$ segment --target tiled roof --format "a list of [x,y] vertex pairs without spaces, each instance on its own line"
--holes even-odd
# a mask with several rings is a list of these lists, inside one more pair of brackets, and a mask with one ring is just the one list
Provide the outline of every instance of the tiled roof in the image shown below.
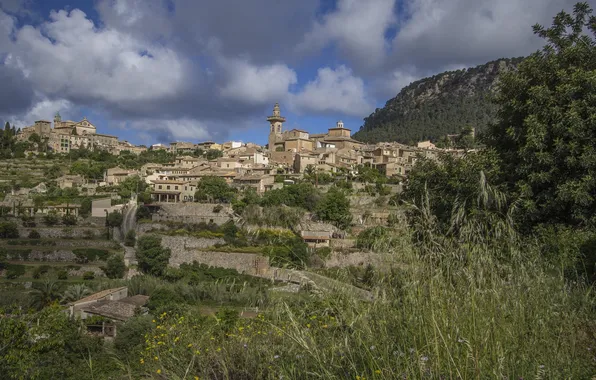
[[114,319],[123,321],[134,316],[137,305],[130,303],[119,301],[111,301],[108,300],[104,301],[100,301],[82,309],[85,312],[102,316]]
[[120,288],[116,288],[108,289],[98,292],[86,297],[72,303],[74,304],[87,302],[97,300],[105,297],[113,293],[115,293],[121,290],[126,289],[126,287],[118,287]]

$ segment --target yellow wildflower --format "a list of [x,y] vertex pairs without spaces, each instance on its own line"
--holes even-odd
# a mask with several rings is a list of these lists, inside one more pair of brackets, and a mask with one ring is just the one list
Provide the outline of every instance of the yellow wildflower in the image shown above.
[[217,352],[221,352],[221,348],[219,346],[217,349]]
[[155,355],[154,360],[158,360],[160,359],[156,356]]
[[178,340],[181,338],[177,337],[174,339],[174,342],[180,341]]
[[375,370],[375,374],[381,374],[381,370],[377,370],[379,369]]
[[161,369],[157,369],[156,373],[157,371],[157,374],[161,374],[162,370],[161,372]]
[[144,360],[142,357],[140,360],[141,365],[142,364],[144,364]]
[[309,328],[311,327],[311,324],[307,324],[306,327]]
[[187,347],[190,348],[193,346],[191,342],[190,345],[189,343]]

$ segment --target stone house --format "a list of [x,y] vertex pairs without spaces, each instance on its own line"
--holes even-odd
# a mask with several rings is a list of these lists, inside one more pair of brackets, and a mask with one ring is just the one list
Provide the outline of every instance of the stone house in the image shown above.
[[261,194],[267,191],[272,189],[274,182],[274,176],[266,174],[265,175],[253,174],[251,175],[238,176],[233,179],[233,186],[243,190],[249,188],[255,189],[257,193]]
[[109,185],[118,185],[124,181],[127,178],[131,176],[139,175],[139,171],[132,169],[125,169],[117,167],[107,169],[104,175],[104,181]]
[[82,176],[78,175],[65,175],[56,179],[57,184],[60,189],[70,188],[77,187],[82,185],[86,182],[84,178]]
[[301,236],[305,243],[311,248],[316,248],[329,247],[331,238],[331,232],[327,231],[303,230],[301,232]]

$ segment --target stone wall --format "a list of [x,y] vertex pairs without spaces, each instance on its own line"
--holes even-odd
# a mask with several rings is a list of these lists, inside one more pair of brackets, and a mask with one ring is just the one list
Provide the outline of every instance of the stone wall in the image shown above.
[[347,249],[355,247],[356,243],[356,239],[332,239],[330,242],[330,247],[335,250]]
[[203,239],[191,237],[169,236],[163,236],[162,241],[162,247],[170,248],[171,252],[170,265],[178,268],[182,263],[191,263],[194,261],[210,266],[235,269],[239,272],[253,275],[265,272],[269,267],[268,259],[258,254],[250,253],[230,253],[209,251],[205,249],[214,245],[224,243],[223,239]]
[[88,239],[105,238],[106,234],[106,227],[99,228],[97,227],[71,227],[62,226],[58,227],[40,227],[28,228],[18,227],[20,238],[27,238],[31,230],[35,230],[39,233],[41,238],[67,239],[74,238],[83,238]]
[[330,256],[325,262],[325,267],[329,268],[338,267],[361,266],[365,266],[369,264],[379,268],[390,267],[390,263],[392,262],[391,258],[384,254],[369,252],[357,252],[346,254],[335,252],[330,255]]
[[[162,204],[160,210],[152,216],[152,221],[157,222],[171,221],[173,222],[197,224],[202,222],[207,223],[211,222],[219,225],[224,223],[233,218],[233,211],[230,205],[220,204],[192,203],[173,203],[171,204]],[[221,207],[220,212],[214,212],[215,209]]]

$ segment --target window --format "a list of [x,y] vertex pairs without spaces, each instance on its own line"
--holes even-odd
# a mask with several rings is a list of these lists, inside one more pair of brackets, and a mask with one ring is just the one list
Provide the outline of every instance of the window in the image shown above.
[[170,185],[167,185],[167,188],[165,189],[170,190]]
[[178,190],[178,186],[175,186],[175,190]]

